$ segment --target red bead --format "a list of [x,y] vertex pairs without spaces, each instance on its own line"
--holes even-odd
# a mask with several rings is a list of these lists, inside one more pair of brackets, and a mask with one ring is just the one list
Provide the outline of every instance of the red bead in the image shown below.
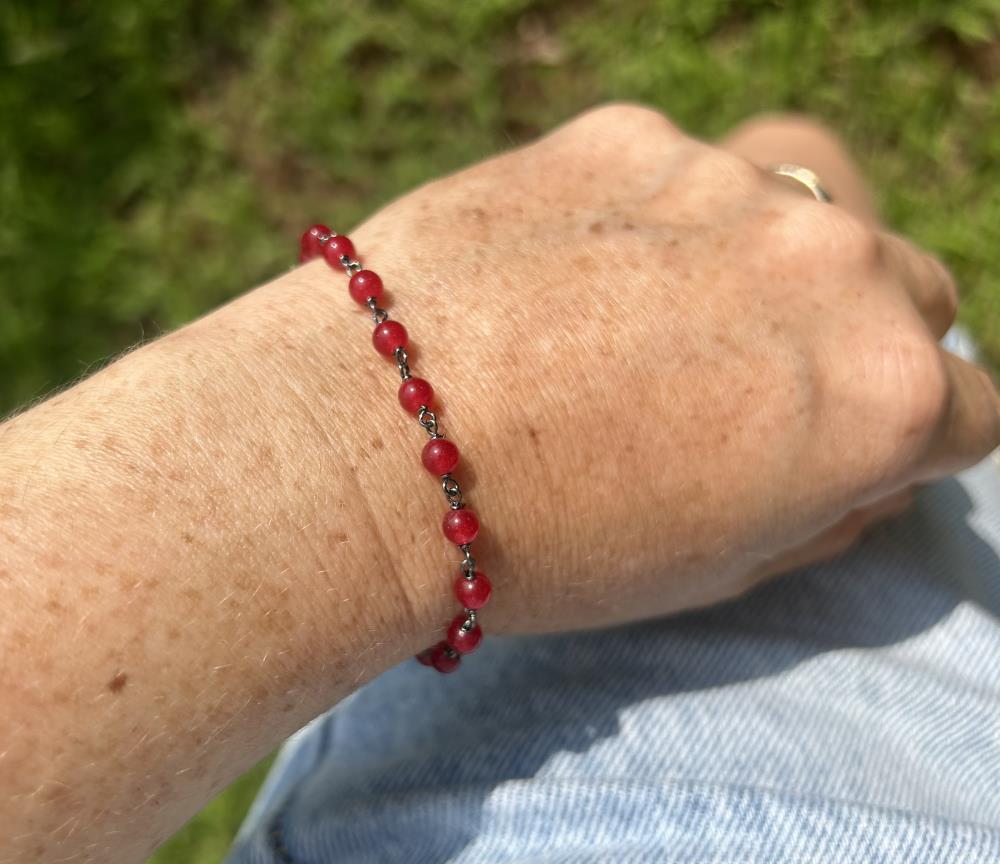
[[475,610],[482,608],[488,601],[491,595],[492,589],[491,583],[484,573],[475,570],[473,578],[469,579],[464,574],[460,574],[453,586],[455,595],[464,608]]
[[320,241],[320,236],[328,236],[333,233],[328,227],[322,224],[317,224],[310,227],[307,231],[303,233],[300,239],[300,257],[299,259],[302,263],[320,256],[323,250],[323,245]]
[[398,392],[399,401],[403,408],[412,413],[417,413],[423,407],[430,407],[433,397],[433,389],[429,382],[421,378],[411,377],[401,383]]
[[443,521],[443,531],[448,540],[459,546],[470,543],[474,540],[478,533],[480,525],[475,513],[465,508],[448,510]]
[[457,652],[446,642],[439,642],[431,651],[431,663],[438,672],[445,673],[449,673],[455,670],[460,664],[461,659]]
[[451,473],[459,461],[459,452],[457,446],[446,438],[433,438],[424,445],[421,456],[422,462],[426,469],[432,473],[439,476]]
[[353,259],[355,252],[354,246],[348,237],[341,235],[335,235],[329,239],[323,247],[323,256],[330,265],[334,267],[342,267],[341,257],[346,256]]
[[432,658],[433,648],[427,648],[415,655],[415,659],[423,665],[428,666],[432,665]]
[[349,282],[349,291],[351,298],[365,306],[369,297],[377,299],[383,294],[383,283],[381,279],[375,272],[368,270],[360,270],[352,276]]
[[483,633],[477,623],[468,629],[463,629],[466,620],[466,615],[462,613],[454,618],[447,632],[447,642],[455,651],[461,654],[468,654],[475,650],[482,641]]
[[397,321],[387,320],[377,325],[374,329],[372,339],[375,349],[380,353],[386,356],[393,356],[397,347],[405,347],[407,343],[407,333],[405,327]]

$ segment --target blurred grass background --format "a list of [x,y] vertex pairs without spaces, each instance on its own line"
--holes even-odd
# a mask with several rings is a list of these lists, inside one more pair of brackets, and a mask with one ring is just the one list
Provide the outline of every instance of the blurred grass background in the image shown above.
[[[711,136],[761,110],[807,110],[843,132],[869,173],[890,223],[942,255],[960,278],[963,314],[995,366],[1000,357],[1000,0],[736,0],[440,0],[305,2],[210,0],[8,1],[0,9],[0,364],[0,408],[5,411],[45,395],[140,340],[152,338],[291,265],[301,227],[320,219],[345,231],[369,211],[423,180],[520,141],[602,99],[632,99],[657,105],[698,135]],[[197,864],[219,861],[265,770],[261,765],[203,812],[153,860]]]

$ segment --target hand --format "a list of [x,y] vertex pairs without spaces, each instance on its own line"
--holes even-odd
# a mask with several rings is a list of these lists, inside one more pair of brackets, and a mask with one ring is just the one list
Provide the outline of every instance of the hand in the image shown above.
[[[442,427],[463,451],[457,477],[486,528],[474,549],[497,589],[482,617],[487,634],[591,627],[680,610],[733,596],[777,571],[837,550],[873,515],[897,509],[910,487],[978,460],[998,442],[998,399],[984,372],[940,351],[935,342],[955,314],[955,288],[937,261],[836,207],[819,204],[731,153],[689,139],[652,111],[619,105],[589,113],[534,144],[428,185],[396,202],[353,232],[359,254],[385,278],[392,313],[411,328],[415,372],[432,380],[443,400]],[[0,859],[138,861],[222,786],[297,728],[381,671],[438,639],[457,608],[451,594],[459,557],[439,533],[444,499],[418,465],[423,433],[395,402],[395,371],[366,345],[369,322],[324,263],[315,261],[136,351],[0,427],[0,524],[5,540],[0,596],[3,770],[0,774],[0,823],[19,830],[0,841]]]
[[[837,206],[822,204],[730,152],[690,139],[653,110],[612,105],[586,114],[535,143],[428,185],[397,201],[353,233],[360,252],[397,292],[394,310],[416,339],[417,365],[444,397],[443,423],[476,473],[469,501],[486,526],[476,551],[498,588],[483,618],[487,631],[531,631],[598,626],[686,609],[737,595],[768,576],[837,551],[854,540],[869,516],[892,512],[907,501],[910,487],[979,461],[999,442],[998,397],[986,374],[935,344],[955,317],[956,289],[942,264],[898,237],[876,230]],[[448,566],[435,545],[419,544],[399,561],[414,604],[436,628],[454,612],[447,577],[424,576]]]

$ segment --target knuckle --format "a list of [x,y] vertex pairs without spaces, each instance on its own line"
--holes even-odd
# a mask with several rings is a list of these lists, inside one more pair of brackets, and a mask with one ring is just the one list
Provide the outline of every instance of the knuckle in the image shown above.
[[839,208],[818,202],[805,199],[787,208],[777,222],[776,231],[779,244],[785,252],[793,255],[799,253],[835,264],[868,267],[873,266],[881,260],[883,252],[878,234],[852,215]]
[[977,452],[983,454],[991,452],[1000,445],[1000,409],[996,387],[991,375],[984,368],[976,367],[977,377],[984,394],[984,403],[994,406],[992,410],[987,411],[981,427],[982,440],[978,442]]
[[889,350],[891,354],[887,359],[888,374],[882,384],[890,391],[889,403],[897,421],[890,426],[896,430],[896,443],[925,440],[936,430],[948,412],[951,395],[950,381],[944,356],[935,343],[928,338],[899,339]]
[[1000,398],[997,394],[996,384],[993,383],[993,377],[984,369],[979,369],[979,379],[986,394],[987,403],[995,407],[989,412],[985,430],[985,436],[986,442],[980,452],[988,454],[1000,446],[1000,404]]
[[677,138],[681,134],[675,125],[660,111],[637,103],[623,102],[611,102],[601,105],[584,115],[590,117],[592,121],[604,125],[612,125],[628,132],[640,132],[666,134]]
[[765,175],[760,169],[742,157],[720,148],[698,142],[692,142],[683,171],[684,178],[691,185],[697,187],[705,186],[714,189],[723,189],[736,196],[745,196],[756,192],[764,185]]
[[838,363],[836,393],[850,395],[837,412],[846,425],[838,427],[841,435],[848,429],[854,443],[850,475],[857,486],[851,493],[868,495],[906,476],[925,456],[949,411],[951,396],[950,378],[944,356],[933,340],[916,325],[891,334],[871,334],[852,344]]
[[611,102],[599,106],[579,115],[568,124],[566,129],[574,139],[589,140],[595,136],[645,140],[660,142],[667,140],[672,141],[685,137],[677,126],[662,113],[652,108],[635,103],[623,102]]
[[950,322],[954,320],[958,313],[959,301],[958,287],[953,275],[940,259],[929,254],[928,259],[929,265],[941,287],[940,298],[944,313]]

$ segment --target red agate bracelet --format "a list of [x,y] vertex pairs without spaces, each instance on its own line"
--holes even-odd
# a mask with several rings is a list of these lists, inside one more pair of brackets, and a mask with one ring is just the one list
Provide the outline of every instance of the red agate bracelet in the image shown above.
[[464,555],[453,591],[464,610],[451,621],[444,639],[415,657],[421,664],[431,666],[443,673],[454,671],[461,663],[461,656],[475,650],[482,640],[482,631],[477,621],[477,611],[485,605],[491,594],[491,583],[485,574],[477,570],[470,546],[480,530],[476,514],[464,506],[460,485],[452,475],[459,458],[458,448],[440,432],[437,417],[431,409],[434,401],[433,389],[427,380],[411,375],[406,349],[408,338],[406,329],[377,304],[383,290],[382,280],[375,272],[362,268],[361,262],[355,259],[354,245],[348,237],[336,234],[323,224],[312,225],[302,236],[300,243],[300,263],[322,256],[332,268],[342,268],[348,277],[348,290],[351,297],[370,311],[375,327],[372,337],[373,346],[380,354],[395,359],[401,379],[398,395],[402,407],[415,416],[430,438],[422,450],[421,459],[426,469],[440,478],[442,488],[450,507],[443,520],[443,533]]

